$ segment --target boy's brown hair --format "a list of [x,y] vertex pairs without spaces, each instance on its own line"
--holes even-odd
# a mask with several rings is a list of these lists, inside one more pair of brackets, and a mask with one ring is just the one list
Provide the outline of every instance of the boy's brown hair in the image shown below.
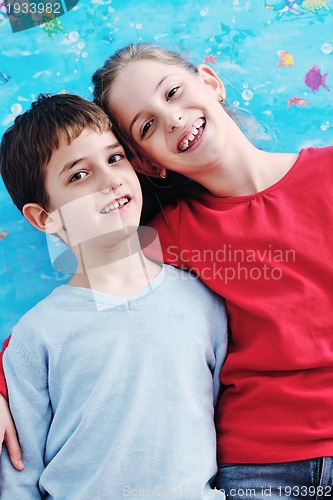
[[14,203],[21,212],[26,203],[37,203],[47,210],[49,198],[45,188],[45,168],[49,161],[53,151],[59,147],[59,138],[64,137],[70,143],[79,136],[84,129],[88,128],[100,133],[111,130],[110,120],[99,106],[79,96],[70,94],[58,94],[54,95],[40,94],[29,110],[16,118],[13,125],[4,133],[0,147],[0,172],[4,183]]

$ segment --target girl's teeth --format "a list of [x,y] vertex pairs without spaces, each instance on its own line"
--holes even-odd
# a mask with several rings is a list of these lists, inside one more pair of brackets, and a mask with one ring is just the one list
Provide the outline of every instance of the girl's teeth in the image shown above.
[[198,133],[199,132],[199,128],[204,124],[204,120],[200,118],[194,123],[190,132],[187,136],[187,137],[182,140],[179,146],[180,151],[185,151],[188,147],[189,146],[189,142],[193,140]]

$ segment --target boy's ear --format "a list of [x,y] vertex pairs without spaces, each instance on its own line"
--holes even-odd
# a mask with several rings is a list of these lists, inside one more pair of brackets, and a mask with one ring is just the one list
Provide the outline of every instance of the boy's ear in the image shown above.
[[197,69],[200,80],[205,84],[211,87],[215,94],[219,97],[223,96],[224,100],[226,95],[226,90],[224,84],[212,68],[205,64],[200,64]]
[[24,206],[22,211],[24,216],[28,221],[32,225],[39,230],[45,233],[51,234],[58,233],[62,229],[62,225],[61,220],[59,216],[58,211],[53,212],[50,214],[42,207],[36,203],[29,203]]

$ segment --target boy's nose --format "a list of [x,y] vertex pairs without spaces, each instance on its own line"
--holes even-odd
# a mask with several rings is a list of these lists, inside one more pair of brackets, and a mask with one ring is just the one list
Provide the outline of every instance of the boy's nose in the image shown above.
[[104,194],[108,194],[111,190],[115,190],[118,188],[122,185],[122,181],[118,174],[109,171],[102,176],[101,175],[100,188],[100,192]]

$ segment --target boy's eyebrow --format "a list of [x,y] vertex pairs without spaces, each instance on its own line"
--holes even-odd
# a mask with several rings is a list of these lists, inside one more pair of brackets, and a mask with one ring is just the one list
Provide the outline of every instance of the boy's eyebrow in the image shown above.
[[[71,169],[77,164],[82,161],[86,160],[89,157],[81,157],[74,161],[67,162],[63,167],[60,172],[58,177],[60,177],[62,174]],[[116,142],[105,147],[104,150],[105,151],[112,149],[112,150],[117,148],[121,146],[119,142]]]
[[[161,79],[157,84],[155,88],[155,91],[158,90],[158,89],[166,79],[174,75],[167,75]],[[133,119],[130,125],[130,132],[132,131],[132,127],[139,117],[141,113],[141,110]]]

